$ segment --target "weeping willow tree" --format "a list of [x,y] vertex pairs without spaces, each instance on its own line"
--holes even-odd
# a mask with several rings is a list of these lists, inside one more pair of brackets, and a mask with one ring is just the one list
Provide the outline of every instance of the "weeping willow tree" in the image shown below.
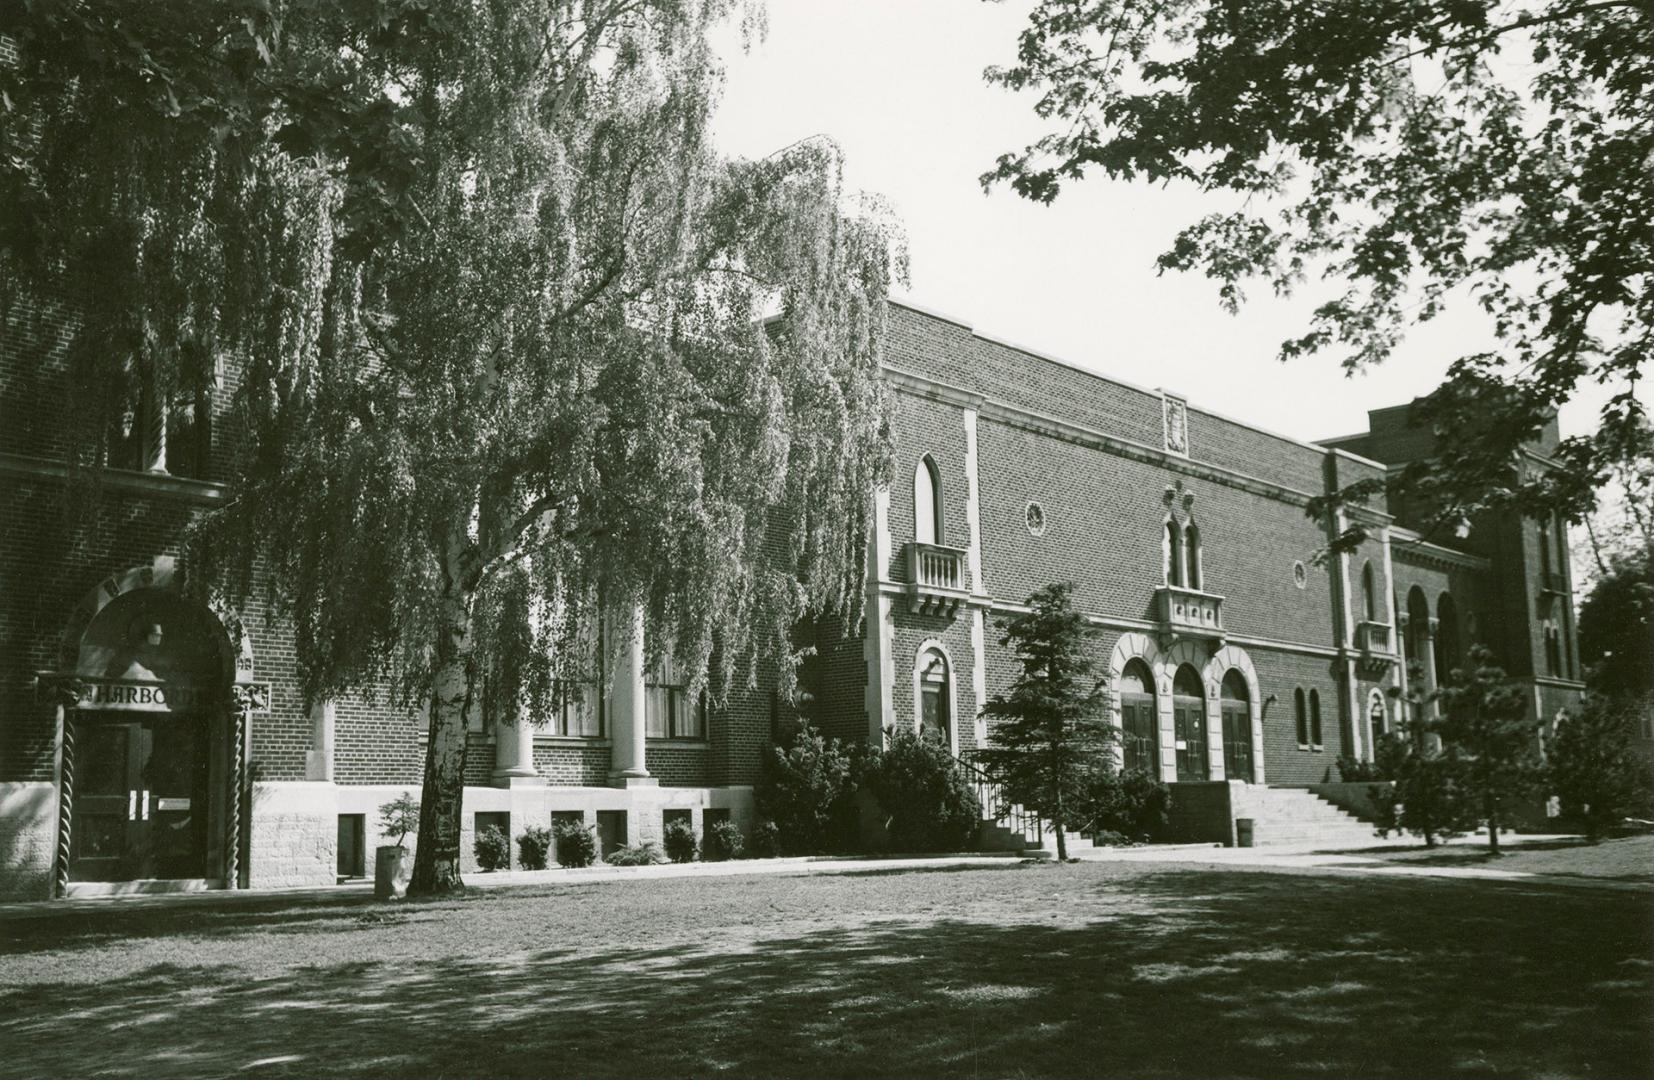
[[[41,268],[82,313],[74,349],[76,386],[178,385],[203,378],[204,358],[235,357],[233,499],[201,523],[194,548],[203,581],[263,582],[292,626],[304,692],[315,699],[384,684],[400,702],[429,704],[429,734],[413,892],[457,888],[467,714],[481,706],[500,723],[529,722],[561,681],[591,678],[600,621],[626,632],[641,621],[653,661],[669,654],[717,696],[769,665],[791,680],[790,629],[813,612],[858,616],[867,494],[885,471],[884,401],[877,375],[887,285],[904,272],[899,239],[879,204],[846,196],[832,146],[808,141],[760,161],[724,161],[710,146],[708,124],[721,78],[708,33],[736,12],[727,0],[497,0],[447,5],[383,1],[139,14],[91,4],[12,27],[22,58],[4,137],[33,167],[6,180],[26,219],[6,239],[7,258]],[[95,464],[105,423],[93,422],[76,458]],[[70,85],[41,78],[54,58],[82,76]]]

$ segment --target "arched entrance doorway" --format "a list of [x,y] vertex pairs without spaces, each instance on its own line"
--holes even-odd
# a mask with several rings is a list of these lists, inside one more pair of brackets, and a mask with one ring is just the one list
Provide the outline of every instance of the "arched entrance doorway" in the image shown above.
[[62,743],[59,785],[59,838],[55,873],[59,895],[70,891],[72,883],[155,882],[238,885],[242,864],[247,713],[267,702],[268,689],[251,682],[251,656],[240,627],[180,592],[170,559],[106,579],[78,607],[66,634],[59,672],[42,673],[41,684],[56,696]]
[[1158,744],[1158,715],[1155,702],[1152,676],[1142,659],[1133,659],[1126,666],[1119,681],[1123,770],[1142,770],[1159,780]]
[[1206,781],[1209,776],[1206,725],[1202,685],[1198,673],[1190,665],[1182,665],[1175,673],[1173,685],[1173,711],[1177,782]]
[[1244,679],[1238,671],[1231,669],[1225,673],[1221,685],[1221,708],[1224,745],[1225,777],[1230,780],[1243,780],[1249,783],[1254,782],[1252,730],[1248,690]]

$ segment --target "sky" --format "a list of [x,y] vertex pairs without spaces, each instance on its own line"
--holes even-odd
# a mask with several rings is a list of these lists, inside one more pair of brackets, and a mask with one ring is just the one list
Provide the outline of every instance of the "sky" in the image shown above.
[[[1320,284],[1289,300],[1277,300],[1264,285],[1236,317],[1218,307],[1216,285],[1198,274],[1157,275],[1153,262],[1183,226],[1231,204],[1193,189],[1112,182],[1099,175],[1066,187],[1053,206],[1034,204],[1001,187],[984,194],[978,179],[1003,152],[1019,149],[1042,133],[1029,96],[986,85],[983,68],[1011,63],[1029,0],[768,0],[768,35],[744,53],[733,30],[720,38],[728,75],[714,130],[721,149],[732,156],[761,157],[809,136],[827,134],[843,149],[846,186],[886,197],[906,229],[911,259],[911,288],[898,296],[967,322],[980,332],[1137,384],[1185,394],[1192,403],[1304,441],[1366,430],[1366,409],[1401,403],[1433,389],[1454,357],[1485,348],[1490,340],[1478,311],[1463,303],[1411,334],[1394,358],[1375,369],[1348,379],[1332,352],[1284,364],[1275,358],[1280,341],[1304,332],[1314,306],[1335,293]],[[1588,432],[1603,393],[1593,393],[1562,411],[1563,434]]]

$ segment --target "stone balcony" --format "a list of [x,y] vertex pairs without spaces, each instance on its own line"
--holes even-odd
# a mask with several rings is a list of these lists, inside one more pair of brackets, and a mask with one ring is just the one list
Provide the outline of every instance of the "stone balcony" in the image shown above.
[[906,566],[906,590],[912,612],[951,617],[971,594],[966,550],[928,543],[913,541],[905,544]]
[[1155,610],[1161,626],[1161,636],[1168,641],[1180,638],[1200,639],[1220,646],[1225,638],[1222,615],[1223,597],[1218,595],[1179,586],[1167,585],[1157,589]]
[[1396,653],[1394,634],[1390,625],[1370,620],[1362,620],[1355,624],[1355,645],[1360,655],[1359,662],[1364,669],[1370,672],[1378,672],[1400,661]]

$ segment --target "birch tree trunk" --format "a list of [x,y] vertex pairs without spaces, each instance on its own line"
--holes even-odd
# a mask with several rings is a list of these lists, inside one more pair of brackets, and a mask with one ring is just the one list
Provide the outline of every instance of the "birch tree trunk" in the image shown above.
[[463,536],[450,536],[445,553],[439,624],[416,855],[408,891],[409,895],[439,895],[463,889],[459,868],[468,715],[473,694],[472,617],[475,594],[465,566],[467,547]]

